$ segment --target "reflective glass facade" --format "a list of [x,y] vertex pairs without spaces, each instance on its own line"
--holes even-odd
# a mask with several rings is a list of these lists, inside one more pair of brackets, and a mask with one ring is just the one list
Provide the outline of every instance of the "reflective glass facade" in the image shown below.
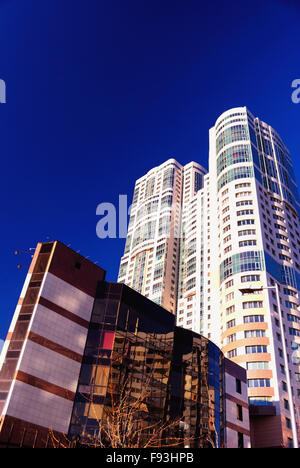
[[100,437],[105,441],[102,430],[113,417],[112,409],[117,407],[119,412],[127,400],[131,408],[137,408],[134,420],[136,431],[143,438],[136,443],[142,444],[150,437],[153,426],[161,424],[165,428],[160,445],[169,445],[174,437],[182,440],[181,444],[190,447],[224,446],[225,415],[224,396],[224,358],[219,349],[207,339],[191,331],[175,326],[175,317],[162,308],[123,284],[100,282],[93,310],[77,389],[69,433],[71,437],[78,435],[87,440],[91,435],[93,441]]

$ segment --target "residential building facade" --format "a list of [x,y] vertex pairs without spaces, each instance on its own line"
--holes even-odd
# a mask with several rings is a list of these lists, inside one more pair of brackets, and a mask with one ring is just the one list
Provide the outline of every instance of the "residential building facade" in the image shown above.
[[[270,438],[261,439],[260,443],[266,446],[298,447],[300,389],[299,374],[299,361],[295,354],[300,343],[299,310],[300,266],[299,261],[300,245],[299,222],[299,199],[290,154],[277,132],[271,127],[252,115],[247,108],[236,108],[223,113],[210,131],[209,173],[210,177],[210,205],[211,244],[217,247],[210,252],[210,293],[211,313],[205,322],[207,329],[203,332],[220,346],[226,356],[247,369],[249,404],[259,406],[273,406],[275,416],[270,419],[270,408],[266,410],[266,417],[271,423]],[[254,421],[259,421],[257,411]]]
[[150,170],[146,175],[137,180],[135,186],[126,242],[120,265],[118,281],[126,284],[165,308],[175,314],[179,276],[178,272],[179,268],[181,227],[181,212],[187,202],[203,186],[203,176],[206,171],[199,164],[191,163],[183,168],[175,159],[170,159],[163,164]]

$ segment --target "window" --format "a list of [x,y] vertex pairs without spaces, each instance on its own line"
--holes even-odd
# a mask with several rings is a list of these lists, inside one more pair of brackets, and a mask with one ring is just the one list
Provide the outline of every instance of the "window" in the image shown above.
[[238,207],[240,206],[253,205],[253,204],[252,200],[245,200],[237,202],[236,201],[236,206]]
[[254,345],[252,346],[246,346],[245,349],[246,354],[266,353],[267,353],[267,346],[263,345]]
[[232,246],[230,245],[224,249],[224,254],[228,253],[229,252],[232,250]]
[[288,242],[288,238],[285,236],[281,234],[277,233],[276,234],[276,238],[284,240],[287,242]]
[[280,229],[285,232],[287,232],[287,229],[283,226],[280,225],[276,223],[274,223],[274,227],[278,229]]
[[263,361],[259,361],[255,362],[248,362],[247,365],[247,370],[254,370],[269,369],[269,362]]
[[284,294],[296,297],[297,296],[297,292],[294,291],[288,288],[284,288]]
[[237,179],[253,177],[254,175],[254,171],[252,166],[242,166],[244,167],[240,167],[228,170],[224,175],[223,175],[219,177],[217,190],[219,191],[223,186],[232,181]]
[[263,265],[262,252],[260,251],[251,250],[236,254],[227,258],[221,263],[220,268],[220,278],[221,282],[226,279],[230,276],[237,273],[251,271],[259,271],[263,269]]
[[277,339],[280,343],[281,341],[281,335],[277,333],[276,334]]
[[235,185],[235,189],[243,188],[248,187],[252,186],[251,185],[250,183],[240,183]]
[[287,385],[285,381],[282,381],[282,387],[283,391],[287,391]]
[[284,244],[278,243],[277,244],[277,248],[281,250],[284,250],[289,252],[290,251],[289,247],[285,246]]
[[279,254],[279,259],[284,260],[288,262],[291,262],[291,258],[285,255],[281,254]]
[[244,319],[244,323],[249,323],[260,322],[264,322],[264,315],[253,315],[249,316],[245,316]]
[[242,394],[242,387],[241,380],[237,378],[236,379],[236,393],[241,394]]
[[242,236],[255,235],[256,233],[257,232],[253,229],[245,229],[247,230],[239,231],[238,232],[238,236]]
[[249,397],[249,404],[257,405],[262,406],[268,406],[272,405],[272,397],[264,396],[260,396],[258,397]]
[[[216,141],[217,153],[225,146],[230,143],[237,141],[244,140],[248,140],[249,136],[247,125],[237,124],[225,129],[219,133]],[[242,161],[249,161],[250,157],[248,149],[248,145],[234,145],[233,150],[239,149],[238,151],[230,156],[234,160],[235,158],[239,160],[241,157]],[[226,154],[226,151],[223,151],[221,155]]]
[[239,404],[237,404],[237,418],[239,421],[243,421],[243,409],[241,405]]
[[251,215],[255,213],[254,212],[252,209],[248,209],[246,210],[242,210],[237,212],[237,216]]
[[247,240],[243,241],[240,241],[239,243],[239,247],[252,246],[257,245],[257,241],[255,240]]
[[248,386],[249,388],[266,387],[270,387],[270,379],[248,379]]
[[196,282],[196,278],[191,278],[191,279],[187,281],[186,286],[186,291],[187,291],[191,289],[194,287],[195,287]]
[[245,338],[252,338],[261,337],[265,337],[265,330],[249,330],[244,332],[245,334]]
[[225,283],[225,287],[226,289],[234,285],[234,280],[231,280]]
[[229,359],[230,359],[237,356],[237,349],[235,349],[228,351],[228,352],[227,354]]
[[[227,167],[234,164],[241,162],[247,162],[251,160],[251,156],[250,149],[248,145],[235,145],[230,148],[223,151],[219,156],[217,160],[217,176]],[[229,130],[228,128],[225,132]],[[218,139],[219,141],[219,136]]]
[[243,197],[251,195],[252,192],[250,191],[244,191],[242,192],[237,192],[235,195],[236,199],[237,198]]
[[261,281],[260,280],[260,275],[246,275],[241,277],[241,281],[242,283],[247,282]]
[[238,221],[237,225],[239,226],[246,225],[252,225],[254,224],[254,220],[252,219],[248,220],[250,219],[245,219],[247,220],[242,220]]
[[261,301],[246,301],[248,302],[243,302],[243,309],[256,308],[262,308],[263,306],[263,302]]
[[289,301],[285,301],[285,306],[288,308],[297,310],[298,309],[298,305],[296,303]]
[[290,335],[300,337],[300,330],[292,328],[289,328],[289,333]]
[[228,189],[225,189],[221,194],[222,197],[226,195],[228,193]]
[[238,448],[244,448],[244,438],[243,433],[238,432]]
[[223,243],[227,243],[230,239],[231,241],[231,235],[229,235],[225,237],[223,241]]
[[231,292],[225,296],[225,300],[226,302],[230,301],[234,299],[234,292]]
[[287,314],[287,320],[292,322],[299,323],[300,325],[300,318],[297,316],[291,314]]
[[[172,188],[174,184],[175,167],[169,167],[164,171],[163,182],[163,189]],[[146,189],[146,192],[148,192],[150,191]],[[149,180],[147,183],[147,187],[148,186]],[[146,193],[146,196],[148,195],[150,194]],[[153,188],[151,186],[152,190],[153,192]],[[150,182],[151,183],[152,183],[151,179]]]
[[162,283],[158,283],[158,284],[153,285],[153,289],[152,290],[154,294],[162,290]]
[[232,343],[232,342],[236,341],[236,335],[235,333],[228,336],[228,343]]
[[227,324],[227,328],[231,328],[235,326],[236,324],[236,323],[235,319],[228,321]]

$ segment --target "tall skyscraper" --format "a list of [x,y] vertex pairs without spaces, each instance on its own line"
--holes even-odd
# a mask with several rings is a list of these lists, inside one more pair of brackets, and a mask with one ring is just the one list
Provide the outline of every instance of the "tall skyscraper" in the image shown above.
[[184,167],[172,158],[163,164],[150,170],[146,175],[136,181],[124,254],[121,260],[118,281],[123,282],[173,313],[177,312],[176,307],[178,284],[178,274],[180,253],[181,215],[182,206],[202,187],[203,176],[206,171],[198,163],[191,163]]
[[207,271],[207,264],[204,258],[204,239],[208,239],[210,228],[209,223],[206,222],[208,215],[209,205],[207,201],[209,194],[207,190],[208,186],[209,174],[206,174],[203,179],[204,183],[203,189],[199,190],[192,196],[183,201],[180,251],[179,274],[180,279],[177,300],[177,324],[186,328],[191,329],[198,333],[202,333],[204,329],[206,303],[207,299],[205,293],[206,278],[209,274]]
[[[181,206],[182,210],[180,242],[168,254],[179,267],[177,295],[177,324],[203,334],[220,346],[227,357],[240,364],[247,370],[249,402],[253,407],[253,446],[298,446],[300,390],[299,350],[300,344],[300,318],[299,305],[300,283],[300,228],[299,224],[300,202],[290,154],[279,135],[272,127],[253,116],[246,106],[225,111],[218,119],[209,133],[209,172],[203,176],[203,187],[185,199],[185,177],[181,178],[182,182]],[[164,304],[163,290],[160,303]],[[150,279],[149,288],[154,285]]]
[[299,364],[296,354],[300,341],[300,317],[299,310],[300,268],[299,198],[290,155],[288,150],[275,130],[251,114],[247,108],[236,108],[223,113],[210,131],[209,173],[210,177],[210,237],[203,242],[210,243],[210,253],[203,257],[210,265],[209,287],[205,293],[210,300],[210,309],[204,322],[204,333],[220,345],[227,356],[247,369],[249,403],[256,405],[269,405],[276,408],[276,417],[268,421],[271,427],[263,429],[272,437],[270,444],[282,443],[286,446],[297,446],[297,426],[299,422],[300,384]]

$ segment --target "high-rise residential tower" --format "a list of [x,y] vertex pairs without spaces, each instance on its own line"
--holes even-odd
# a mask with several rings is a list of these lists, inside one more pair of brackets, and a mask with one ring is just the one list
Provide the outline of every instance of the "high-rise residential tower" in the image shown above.
[[[177,298],[177,324],[203,334],[220,346],[226,356],[247,369],[249,401],[253,408],[252,446],[298,446],[300,390],[300,370],[299,366],[300,328],[299,296],[300,292],[300,228],[299,224],[300,202],[290,153],[278,134],[272,127],[253,116],[246,106],[225,111],[217,120],[209,135],[209,172],[203,176],[203,187],[185,199],[184,194],[185,178],[181,178],[182,184],[182,212],[180,245],[167,253],[179,266]],[[164,304],[163,290],[160,303]],[[149,287],[154,285],[150,280]]]
[[183,167],[175,159],[170,159],[163,164],[154,168],[136,182],[124,254],[121,260],[118,281],[123,282],[173,313],[177,312],[176,307],[178,284],[178,275],[180,251],[181,223],[181,212],[184,205],[203,186],[203,176],[206,171],[198,163],[191,163]]
[[[210,177],[210,239],[205,239],[212,247],[209,254],[210,274],[206,296],[210,298],[210,310],[204,321],[204,333],[220,345],[227,356],[247,369],[249,403],[274,407],[277,416],[268,420],[270,427],[264,427],[264,434],[270,434],[269,445],[297,446],[297,425],[299,428],[300,378],[297,350],[300,345],[300,315],[299,311],[300,267],[299,197],[289,152],[276,131],[271,127],[253,116],[247,108],[236,108],[223,113],[210,131],[209,173]],[[257,426],[262,422],[257,418]]]

